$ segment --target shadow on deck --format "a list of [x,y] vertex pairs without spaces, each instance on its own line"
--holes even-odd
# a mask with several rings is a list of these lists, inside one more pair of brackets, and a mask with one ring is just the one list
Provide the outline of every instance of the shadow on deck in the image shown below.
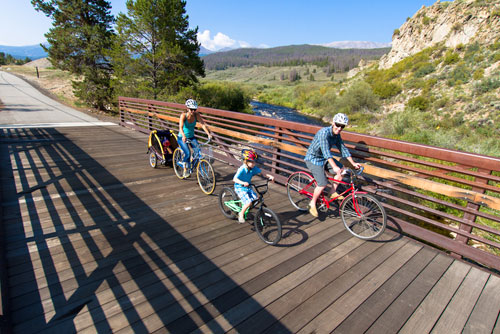
[[[319,220],[293,210],[282,188],[274,186],[266,202],[284,221],[284,237],[278,248],[264,245],[248,225],[240,225],[223,217],[219,210],[216,195],[206,196],[199,190],[195,179],[179,180],[169,167],[149,168],[146,152],[146,136],[117,126],[50,129],[4,129],[1,137],[3,226],[5,242],[4,246],[8,278],[8,309],[13,333],[184,333],[195,332],[218,333],[347,333],[438,332],[491,332],[499,329],[500,281],[497,277],[388,230],[378,241],[366,242],[352,237],[344,228],[334,210]],[[234,168],[215,162],[218,183],[216,194],[223,184],[230,184]]]

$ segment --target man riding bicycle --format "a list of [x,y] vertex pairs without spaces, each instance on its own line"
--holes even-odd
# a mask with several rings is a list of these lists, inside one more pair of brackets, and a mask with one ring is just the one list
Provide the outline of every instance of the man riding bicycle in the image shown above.
[[[332,126],[323,128],[318,131],[310,145],[304,159],[308,168],[317,182],[317,186],[314,191],[313,196],[309,205],[309,213],[315,217],[319,217],[316,207],[316,203],[319,197],[329,182],[324,171],[328,170],[333,175],[335,180],[342,180],[342,175],[343,165],[333,157],[331,150],[335,145],[343,158],[347,159],[356,170],[361,167],[359,163],[354,162],[349,151],[343,142],[340,133],[348,123],[348,117],[342,113],[338,113],[333,117]],[[331,198],[340,197],[337,199],[344,199],[336,193],[338,183],[333,182]]]

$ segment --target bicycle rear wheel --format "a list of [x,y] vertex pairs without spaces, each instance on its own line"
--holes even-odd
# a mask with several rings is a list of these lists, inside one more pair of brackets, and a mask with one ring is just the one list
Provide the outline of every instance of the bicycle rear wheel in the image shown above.
[[[238,205],[236,203],[239,199],[235,193],[232,189],[228,187],[224,187],[219,194],[218,199],[219,207],[221,210],[224,216],[230,219],[235,219],[236,215],[235,211],[232,210],[230,206],[234,204],[234,205]],[[240,206],[240,211],[241,209],[241,204]]]
[[182,162],[184,158],[184,154],[182,150],[180,148],[176,148],[173,154],[172,160],[173,162],[173,167],[176,175],[179,179],[183,179],[183,172],[184,168]]
[[254,220],[254,224],[255,230],[260,238],[267,244],[276,245],[280,241],[282,234],[282,229],[281,224],[276,214],[271,210],[267,208],[263,208],[257,212]]
[[150,150],[149,155],[149,159],[150,165],[152,168],[156,168],[157,166],[158,160],[156,154],[153,150]]
[[[288,178],[287,183],[287,189],[288,197],[292,205],[297,209],[303,211],[307,211],[309,208],[310,198],[312,197],[312,192],[317,185],[317,183],[312,176],[305,172],[300,171],[294,173]],[[302,190],[310,184],[310,189],[311,197],[307,195],[299,192]]]
[[347,230],[352,234],[360,239],[369,240],[376,238],[384,232],[387,223],[387,219],[385,210],[379,201],[371,195],[365,194],[356,194],[353,198],[353,194],[350,194],[342,203],[339,209],[342,220]]
[[197,166],[197,179],[200,187],[203,192],[208,195],[212,194],[214,190],[216,185],[215,174],[212,166],[207,160],[201,159]]

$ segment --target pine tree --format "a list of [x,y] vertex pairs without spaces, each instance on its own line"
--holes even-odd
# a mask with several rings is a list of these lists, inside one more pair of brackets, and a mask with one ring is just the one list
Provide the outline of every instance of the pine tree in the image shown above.
[[186,1],[178,0],[127,0],[127,14],[120,13],[117,18],[117,34],[112,55],[112,61],[115,72],[114,86],[119,94],[133,96],[149,97],[155,99],[159,96],[166,96],[178,93],[182,87],[193,85],[198,82],[197,75],[204,76],[204,67],[203,62],[198,56],[200,45],[197,41],[197,28],[190,30],[188,20],[185,9]]
[[110,80],[112,70],[106,54],[111,49],[113,32],[110,25],[115,21],[110,12],[111,6],[109,1],[101,0],[32,0],[31,2],[37,11],[41,11],[53,20],[53,26],[46,35],[49,47],[42,46],[47,53],[50,61],[54,67],[69,71],[74,74],[83,76],[83,80],[73,81],[74,94],[88,104],[99,109],[108,109],[111,97]]

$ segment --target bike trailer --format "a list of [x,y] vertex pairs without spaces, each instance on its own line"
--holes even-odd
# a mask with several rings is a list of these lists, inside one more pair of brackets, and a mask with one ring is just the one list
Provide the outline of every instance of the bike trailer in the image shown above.
[[177,141],[177,137],[173,131],[169,130],[152,130],[149,136],[147,153],[149,157],[151,167],[156,168],[158,164],[166,165],[167,163],[172,161],[173,152],[178,146]]

